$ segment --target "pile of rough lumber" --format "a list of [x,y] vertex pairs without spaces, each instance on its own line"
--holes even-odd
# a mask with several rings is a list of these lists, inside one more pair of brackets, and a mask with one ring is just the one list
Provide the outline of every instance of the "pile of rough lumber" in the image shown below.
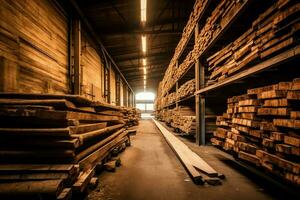
[[124,128],[123,118],[118,107],[112,106],[98,102],[91,102],[90,100],[74,95],[52,95],[9,93],[0,93],[0,138],[1,142],[0,153],[0,198],[6,199],[13,196],[38,196],[43,198],[60,199],[66,199],[70,197],[73,192],[81,192],[86,188],[94,173],[94,168],[105,159],[115,147],[122,145],[129,142],[129,136]]
[[249,89],[245,95],[237,96],[228,99],[227,112],[217,118],[217,123],[218,127],[214,134],[214,138],[211,139],[212,143],[225,149],[236,153],[240,159],[245,160],[263,168],[268,171],[277,175],[299,186],[300,184],[300,101],[300,78],[296,78],[291,82],[284,82],[259,88]]
[[175,52],[166,71],[162,82],[161,82],[163,87],[162,96],[163,96],[173,87],[175,83],[178,79],[183,73],[186,69],[193,61],[193,57],[191,52],[188,56],[187,56],[185,60],[180,66],[177,71],[176,67],[175,69],[176,63],[176,62],[180,56],[187,44],[199,19],[203,13],[206,7],[209,2],[208,0],[197,0],[194,5],[194,6],[193,10],[185,27],[183,31],[182,36],[176,48],[175,47]]
[[237,12],[244,6],[249,2],[247,0],[243,1],[223,0],[217,6],[214,10],[211,15],[207,20],[204,26],[197,37],[193,51],[193,53],[197,58],[205,50],[212,40],[213,39],[219,34],[222,29],[227,26],[228,23]]
[[184,29],[183,30],[182,36],[175,50],[174,57],[173,55],[174,60],[177,60],[184,48],[188,42],[189,38],[190,38],[193,31],[202,13],[208,2],[208,0],[197,0],[194,5],[194,9],[191,14],[187,23]]
[[300,3],[296,1],[282,0],[278,0],[268,9],[257,18],[252,24],[251,28],[248,30],[237,39],[207,59],[208,69],[210,73],[210,82],[218,82],[236,73],[249,67],[259,61],[265,60],[287,49],[296,45],[299,38],[299,30],[300,24],[299,20],[300,12]]
[[174,92],[170,93],[167,97],[167,104],[163,106],[169,105],[176,102],[176,92]]
[[196,90],[195,85],[195,79],[191,79],[193,80],[190,80],[185,83],[178,89],[177,94],[177,100],[179,100],[194,94],[195,90]]
[[173,109],[172,114],[171,126],[179,131],[184,134],[191,135],[195,135],[196,123],[195,111],[189,107],[184,106],[180,106],[180,107]]
[[131,107],[122,107],[121,112],[123,114],[123,118],[125,123],[125,127],[129,127],[138,125],[139,123],[140,118],[141,120],[141,111],[139,109]]

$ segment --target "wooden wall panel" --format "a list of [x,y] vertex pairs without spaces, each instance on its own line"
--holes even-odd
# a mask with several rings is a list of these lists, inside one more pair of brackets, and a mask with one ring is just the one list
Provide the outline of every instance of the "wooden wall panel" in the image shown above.
[[127,85],[124,84],[123,87],[123,100],[124,104],[123,102],[124,106],[128,106],[128,89]]
[[123,82],[121,79],[120,84],[120,106],[124,106],[124,91],[123,86],[124,88],[123,83]]
[[[26,0],[18,1],[0,0],[0,57],[3,61],[0,65],[0,71],[5,73],[1,75],[7,78],[1,80],[1,85],[6,86],[1,88],[2,91],[29,92],[40,93],[69,93],[68,45],[68,22],[67,17],[62,14],[49,0]],[[8,73],[7,65],[11,68]]]
[[116,75],[114,70],[112,69],[111,68],[110,77],[110,100],[112,104],[116,105]]
[[101,92],[102,90],[102,83],[101,83],[103,75],[103,64],[101,58],[96,50],[93,46],[94,46],[88,36],[84,34],[82,34],[82,55],[81,59],[82,77],[82,95],[90,99],[100,101],[104,101],[104,98]]

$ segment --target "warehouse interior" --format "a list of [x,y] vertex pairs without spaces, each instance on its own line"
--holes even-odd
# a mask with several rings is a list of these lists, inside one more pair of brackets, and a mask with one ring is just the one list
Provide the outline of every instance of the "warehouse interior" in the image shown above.
[[43,0],[0,0],[0,199],[57,200],[83,199],[88,200],[109,199],[114,200],[167,199],[186,200],[206,199],[247,200],[300,199],[300,66],[300,2],[296,0],[272,0],[261,2],[250,0]]

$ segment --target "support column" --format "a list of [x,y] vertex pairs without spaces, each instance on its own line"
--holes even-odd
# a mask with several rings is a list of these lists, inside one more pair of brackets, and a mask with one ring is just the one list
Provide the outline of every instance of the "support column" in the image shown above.
[[[205,98],[204,96],[200,96],[200,94],[195,95],[196,117],[196,144],[201,145],[205,145]],[[197,91],[203,87],[204,87],[205,77],[205,70],[204,65],[200,63],[200,59],[198,57],[195,62],[195,73],[196,91]],[[197,41],[197,35],[199,34],[199,30],[198,23],[195,28],[195,41]]]

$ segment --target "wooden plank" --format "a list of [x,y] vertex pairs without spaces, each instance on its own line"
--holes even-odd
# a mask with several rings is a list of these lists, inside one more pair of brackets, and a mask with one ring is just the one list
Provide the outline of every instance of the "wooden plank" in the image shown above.
[[0,195],[6,195],[23,196],[27,196],[38,195],[36,194],[51,196],[55,198],[60,194],[63,189],[63,181],[61,180],[40,180],[38,181],[30,181],[18,182],[4,183],[0,183]]
[[72,197],[72,189],[70,188],[64,188],[62,192],[58,195],[57,200],[70,200]]
[[297,147],[300,147],[300,138],[298,138],[290,136],[285,135],[284,138],[284,143]]
[[[78,95],[60,94],[43,94],[27,93],[23,93],[17,92],[19,93],[7,92],[0,92],[0,98],[19,99],[29,99],[33,100],[42,99],[65,99],[71,102],[77,106],[91,106],[92,102],[92,101],[88,99]],[[107,104],[101,104],[104,106]]]
[[56,164],[58,165],[50,164],[5,164],[0,164],[0,173],[8,174],[9,173],[46,173],[44,172],[53,173],[66,173],[71,174],[75,173],[76,169],[76,165],[70,164]]
[[119,129],[125,126],[123,125],[125,124],[120,124],[111,126],[101,129],[96,130],[89,132],[88,132],[81,134],[72,135],[72,137],[76,138],[80,140],[82,144],[84,144],[93,139],[105,134]]
[[87,171],[83,172],[82,171],[78,178],[76,182],[73,184],[72,188],[75,193],[80,193],[84,192],[84,191],[87,187],[90,181],[94,174],[95,173],[94,168],[91,169]]
[[0,109],[0,116],[22,117],[34,117],[38,119],[57,120],[68,120],[73,119],[71,120],[88,121],[96,121],[100,122],[111,121],[117,121],[121,119],[120,117],[116,116],[109,116],[96,114],[66,111],[58,111],[38,110],[29,110],[7,109],[2,109],[4,108]]
[[98,123],[84,124],[83,124],[76,126],[72,126],[68,127],[70,130],[71,134],[80,134],[92,131],[95,131],[96,130],[105,128],[107,126],[107,122],[102,122]]
[[33,99],[6,99],[0,98],[0,106],[7,105],[34,105],[47,106],[51,106],[56,108],[65,109],[69,109],[76,108],[74,104],[67,100],[63,99],[41,99],[37,100]]
[[[158,121],[154,120],[154,122],[161,132],[165,138],[166,140],[177,155],[184,165],[188,165],[186,167],[189,172],[193,179],[195,178],[198,179],[201,177],[198,173],[195,173],[195,171],[191,169],[190,168],[190,164],[191,165],[201,171],[209,175],[214,176],[218,174],[212,167],[205,162],[205,161],[192,151],[182,142],[171,133],[158,122]],[[188,170],[192,170],[193,171],[190,171]]]
[[128,133],[123,131],[126,129],[122,128],[111,135],[102,140],[95,144],[82,151],[77,155],[76,156],[75,160],[79,161],[85,157],[86,156],[90,154],[98,149],[102,146],[109,142],[110,141],[117,137],[121,134],[124,133],[122,134],[126,134]]

